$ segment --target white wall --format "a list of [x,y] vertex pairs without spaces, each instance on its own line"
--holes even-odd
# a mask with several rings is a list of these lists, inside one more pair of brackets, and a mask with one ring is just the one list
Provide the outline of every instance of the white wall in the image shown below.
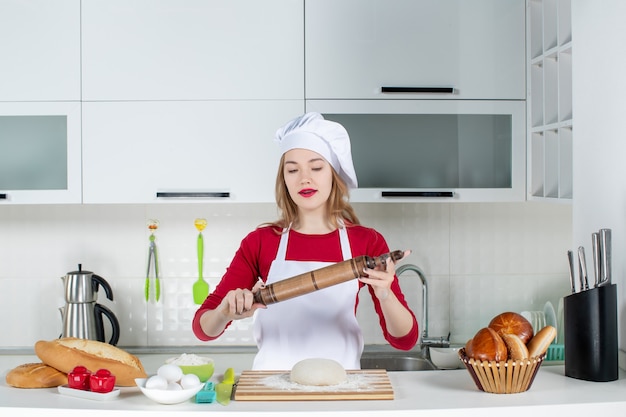
[[[61,276],[76,269],[78,263],[106,279],[114,290],[114,302],[106,301],[102,290],[98,300],[114,311],[123,327],[119,345],[145,347],[203,345],[191,333],[190,322],[196,307],[192,302],[191,289],[197,273],[195,217],[207,217],[209,227],[204,231],[205,249],[205,275],[214,287],[246,233],[262,222],[275,219],[276,211],[272,204],[237,205],[233,204],[171,204],[167,205],[54,205],[0,206],[0,304],[4,316],[0,348],[30,349],[36,340],[57,338],[61,330],[59,307],[64,304]],[[542,310],[547,300],[557,306],[559,298],[568,293],[566,253],[571,244],[571,206],[534,203],[462,204],[423,204],[358,204],[356,208],[363,223],[376,228],[383,233],[392,249],[413,249],[413,254],[403,262],[419,265],[428,276],[430,295],[430,336],[451,334],[453,341],[464,343],[495,314],[503,311]],[[145,302],[143,288],[146,270],[149,233],[145,223],[151,218],[159,219],[160,226],[156,233],[161,265],[163,296],[160,302]],[[367,343],[383,343],[379,327],[366,293],[358,313]],[[240,322],[219,340],[208,345],[253,345],[249,322]],[[401,284],[420,321],[421,307],[420,289],[415,276],[401,276]]]
[[625,349],[626,331],[623,324],[626,318],[624,276],[626,269],[626,259],[623,255],[626,250],[626,140],[624,123],[626,112],[626,29],[623,22],[626,15],[626,2],[619,0],[606,0],[599,2],[588,0],[572,0],[573,74],[573,115],[575,122],[573,151],[574,157],[573,238],[572,246],[584,245],[589,252],[591,244],[591,233],[602,227],[612,228],[613,234],[613,270],[618,292],[618,316],[620,348]]

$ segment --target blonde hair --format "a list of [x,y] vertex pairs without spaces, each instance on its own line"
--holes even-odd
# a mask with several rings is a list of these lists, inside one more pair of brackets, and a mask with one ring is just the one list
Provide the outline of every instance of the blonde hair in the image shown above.
[[[332,173],[332,188],[326,206],[326,215],[333,227],[337,228],[341,227],[340,220],[347,226],[361,224],[354,210],[349,201],[349,190],[346,184],[329,163]],[[276,179],[275,190],[275,197],[279,212],[279,219],[265,225],[271,225],[281,230],[290,225],[297,226],[299,221],[298,211],[298,207],[289,194],[285,181],[284,174],[284,154],[281,158]]]

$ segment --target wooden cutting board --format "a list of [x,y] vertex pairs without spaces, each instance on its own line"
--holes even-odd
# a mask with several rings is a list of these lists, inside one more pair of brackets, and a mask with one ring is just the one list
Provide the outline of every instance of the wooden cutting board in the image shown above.
[[393,388],[389,380],[386,369],[374,369],[372,370],[352,370],[346,371],[348,378],[346,382],[338,385],[320,387],[299,385],[290,381],[289,372],[283,371],[243,371],[235,387],[234,400],[239,401],[283,401],[324,400],[394,400]]

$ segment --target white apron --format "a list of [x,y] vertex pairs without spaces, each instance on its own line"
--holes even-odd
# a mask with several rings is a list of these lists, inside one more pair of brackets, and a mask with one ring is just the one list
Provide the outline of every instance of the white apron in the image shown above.
[[[274,304],[268,306],[255,312],[253,330],[258,349],[253,365],[254,370],[288,370],[301,360],[311,358],[326,358],[336,360],[346,369],[360,369],[360,357],[363,350],[363,337],[355,315],[355,302],[359,287],[359,281],[355,279],[343,283]],[[282,235],[275,260],[271,264],[266,285],[281,280],[327,266],[333,263],[323,262],[285,261],[289,233],[287,229]],[[339,231],[343,259],[347,260],[352,258],[347,232],[344,226]]]

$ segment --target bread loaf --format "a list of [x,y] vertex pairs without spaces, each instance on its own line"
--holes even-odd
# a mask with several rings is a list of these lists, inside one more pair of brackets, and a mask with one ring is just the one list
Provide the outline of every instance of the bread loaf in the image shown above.
[[482,361],[507,361],[508,353],[506,345],[501,337],[490,326],[479,330],[471,340],[471,348],[470,350],[473,358]]
[[516,334],[504,333],[499,334],[502,338],[507,347],[508,354],[508,358],[514,360],[524,359],[529,358],[529,352],[527,347],[522,341]]
[[139,359],[127,352],[110,344],[92,340],[73,338],[63,338],[50,341],[39,340],[35,345],[35,352],[42,362],[64,373],[69,373],[74,367],[82,365],[94,373],[99,369],[108,369],[116,378],[116,385],[123,386],[136,386],[134,378],[145,378],[147,375]]
[[67,383],[67,375],[56,369],[43,363],[26,363],[18,366],[9,371],[6,376],[6,383],[12,387],[23,388],[45,388],[56,387]]
[[544,327],[528,342],[527,346],[529,353],[529,357],[536,357],[540,356],[545,353],[557,334],[556,329],[552,326],[549,325]]
[[526,318],[519,314],[514,312],[505,312],[500,314],[499,314],[492,319],[488,326],[500,334],[505,333],[517,335],[525,345],[532,338],[534,333],[532,325]]

